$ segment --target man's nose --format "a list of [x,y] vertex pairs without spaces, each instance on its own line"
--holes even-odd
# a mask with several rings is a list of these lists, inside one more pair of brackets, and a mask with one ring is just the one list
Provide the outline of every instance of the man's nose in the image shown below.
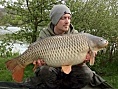
[[68,23],[70,23],[70,19],[68,18],[66,18],[65,21],[66,25]]

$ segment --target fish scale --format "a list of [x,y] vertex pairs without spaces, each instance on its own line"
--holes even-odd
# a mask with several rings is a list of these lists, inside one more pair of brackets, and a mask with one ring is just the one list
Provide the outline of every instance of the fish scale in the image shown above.
[[[72,58],[72,57],[75,53],[73,53],[74,50],[76,50],[76,47],[75,47],[77,45],[78,42],[77,41],[76,39],[74,40],[72,39],[72,41],[70,41],[70,39],[68,37],[65,37],[66,40],[65,40],[65,42],[62,43],[62,42],[58,42],[58,43],[61,43],[59,45],[57,45],[57,42],[56,45],[53,45],[53,48],[54,50],[52,50],[53,52],[52,53],[53,53],[53,56],[49,58],[50,59],[50,63],[49,63],[49,60],[47,60],[48,62],[47,63],[48,65],[50,65],[50,66],[54,66],[54,65],[50,65],[51,64],[55,61],[57,61],[57,64],[55,66],[58,67],[57,64],[60,64],[61,61],[64,60],[67,61],[67,60],[64,59],[69,59]],[[59,47],[59,46],[64,47],[62,49],[61,52],[59,52],[58,48],[55,48],[55,46]],[[61,65],[58,66],[61,66],[61,65],[69,65],[65,62],[65,64],[63,63]],[[79,48],[82,48],[78,44]],[[72,45],[67,45],[69,44],[72,43]],[[63,41],[64,39],[59,41]],[[54,58],[58,56],[58,58]],[[76,57],[75,55],[73,58]],[[64,57],[67,57],[67,58],[64,58]],[[45,59],[48,59],[48,58],[45,58]],[[69,62],[70,63],[73,61]],[[50,50],[50,52],[52,51]],[[57,53],[58,55],[56,55]],[[69,56],[66,56],[69,55]],[[57,49],[55,50],[55,49]],[[64,49],[66,49],[64,50]],[[64,55],[64,54],[66,54]],[[54,57],[52,58],[52,57]],[[69,39],[69,40],[68,39]],[[67,41],[67,42],[66,42]],[[76,41],[76,42],[75,41]],[[74,46],[75,45],[75,46]],[[50,48],[50,47],[49,48]],[[76,54],[77,54],[77,53]],[[51,59],[50,58],[51,58]],[[46,61],[46,60],[45,60]],[[52,60],[52,61],[51,61]],[[59,62],[58,61],[59,61]],[[56,62],[55,62],[56,63]],[[77,62],[78,63],[78,62]]]
[[[30,61],[32,58],[32,61],[37,59],[34,59],[34,56],[37,54],[40,56],[38,58],[46,59],[43,61],[46,61],[48,65],[53,66],[54,66],[58,67],[62,65],[64,63],[57,65],[58,64],[53,64],[54,59],[56,54],[58,54],[58,60],[56,57],[55,61],[67,60],[66,59],[62,57],[68,56],[69,60],[73,54],[72,54],[73,52],[72,51],[76,50],[77,45],[79,45],[77,46],[81,49],[84,48],[80,45],[77,44],[84,43],[87,41],[81,41],[80,43],[81,38],[82,39],[84,40],[85,38],[85,36],[81,35],[80,39],[78,41],[76,37],[79,37],[77,36],[73,36],[73,34],[70,38],[70,36],[65,36],[65,38],[64,38],[61,36],[57,37],[57,38],[55,37],[49,41],[48,41],[49,39],[44,40],[40,42],[39,42],[38,46],[36,43],[37,46],[36,47],[34,43],[34,47],[32,44],[33,47],[30,49],[28,50],[34,50],[35,51],[30,51],[26,53],[30,54],[31,55],[27,55],[29,59],[30,58],[31,58]],[[24,60],[28,59],[26,58],[23,59],[19,61],[23,61],[23,63],[27,62]],[[38,49],[38,50],[36,53],[35,49],[36,51],[37,49],[35,48],[39,48]],[[51,54],[50,55],[48,58],[47,54]],[[67,53],[70,51],[70,52],[68,55]],[[45,46],[43,45],[41,44],[45,44]],[[39,51],[42,50],[44,51]],[[49,62],[50,59],[50,64]],[[32,53],[34,52],[34,54]],[[31,56],[33,57],[30,57]]]
[[[49,42],[47,38],[46,40],[44,39],[43,41],[39,42],[39,45],[35,47],[34,45],[32,48],[33,49],[29,49],[29,51],[29,52],[26,53],[30,54],[26,56],[29,58],[33,58],[29,60],[37,60],[35,59],[34,58],[35,54],[39,54],[39,57],[37,58],[41,58],[48,62],[49,60],[46,59],[50,59],[50,60],[52,63],[51,58],[53,60],[55,57],[55,53],[56,55],[58,52],[58,56],[62,56],[60,58],[62,59],[57,59],[57,60],[55,59],[55,61],[61,60],[65,60],[64,59],[63,57],[68,55],[72,55],[70,54],[72,53],[63,55],[62,54],[64,50],[64,53],[69,53],[67,52],[76,50],[76,47],[79,47],[80,51],[79,49],[80,53],[83,49],[83,46],[85,46],[88,47],[86,46],[87,44],[87,43],[85,40],[84,42],[85,36],[81,35],[80,34],[80,38],[78,41],[76,37],[79,37],[77,36],[70,35],[74,37],[67,36],[66,35],[64,39],[62,36],[60,36],[58,37],[50,40]],[[28,59],[26,58],[23,59],[19,61],[23,61],[23,63],[27,62],[24,60]],[[46,56],[46,54],[50,53],[48,54],[50,54],[50,58]],[[80,45],[78,44],[83,43],[85,44],[84,45]],[[61,48],[61,52],[59,52],[60,48],[59,50],[59,46]],[[36,48],[40,49],[39,50],[38,52]],[[70,44],[71,44],[72,42],[72,45],[67,45]],[[40,50],[43,50],[41,53]],[[60,37],[61,39],[61,40],[59,39]],[[48,63],[47,63],[47,64],[51,65]],[[31,52],[30,50],[32,50]],[[34,55],[33,53],[34,51]],[[69,56],[68,58],[70,58]],[[81,40],[82,39],[84,40]],[[45,45],[42,45],[43,44]],[[85,43],[86,42],[86,44]]]
[[[90,56],[91,56],[90,60],[90,64],[94,64],[94,51],[98,51],[107,46],[108,45],[108,41],[100,37],[95,36],[87,33],[79,33],[77,34],[72,34],[60,36],[54,36],[43,39],[36,42],[30,45],[26,51],[24,53],[17,57],[7,61],[6,64],[7,68],[11,71],[12,71],[12,75],[15,80],[17,81],[21,81],[23,74],[24,68],[31,63],[33,63],[33,61],[40,59],[42,59],[47,65],[55,67],[62,67],[64,73],[70,73],[65,71],[66,67],[65,69],[66,65],[68,70],[69,69],[70,72],[70,66],[76,65],[81,63],[85,61],[87,53],[89,52]],[[20,73],[20,74],[18,78],[19,71],[23,73]]]

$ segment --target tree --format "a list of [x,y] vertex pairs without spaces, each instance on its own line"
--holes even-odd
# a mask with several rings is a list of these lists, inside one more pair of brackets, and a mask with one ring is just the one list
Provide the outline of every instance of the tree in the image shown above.
[[25,40],[31,43],[36,41],[38,35],[41,29],[45,27],[45,26],[49,21],[49,12],[51,8],[54,4],[58,3],[60,3],[56,1],[58,0],[20,0],[13,2],[9,1],[7,2],[4,0],[1,2],[4,3],[5,8],[6,12],[6,17],[4,18],[6,22],[7,23],[8,23],[14,26],[18,26],[22,28],[22,29],[18,34],[20,35],[15,35],[16,38],[20,40]]
[[[102,53],[104,55],[100,55],[102,60],[103,57],[104,58],[106,59],[100,61],[110,62],[115,61],[116,57],[117,57],[116,54],[118,54],[118,28],[117,30],[118,26],[118,7],[117,0],[86,0],[86,2],[85,2],[82,0],[68,0],[67,4],[70,8],[72,12],[72,22],[76,29],[81,32],[82,31],[88,32],[95,35],[104,37],[106,39],[109,41],[109,47],[108,45],[107,49],[105,53]],[[98,53],[100,54],[101,54],[101,53]]]

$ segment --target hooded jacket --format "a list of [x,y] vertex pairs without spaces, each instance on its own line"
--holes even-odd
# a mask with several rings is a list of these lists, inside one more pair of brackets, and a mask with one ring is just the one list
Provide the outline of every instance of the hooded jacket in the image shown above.
[[[54,26],[51,22],[46,29],[42,29],[40,32],[39,37],[37,40],[37,41],[41,39],[43,39],[50,36],[56,36],[56,34],[54,32]],[[74,29],[73,25],[71,24],[70,23],[70,27],[69,30],[64,34],[74,34],[78,33],[78,31]]]

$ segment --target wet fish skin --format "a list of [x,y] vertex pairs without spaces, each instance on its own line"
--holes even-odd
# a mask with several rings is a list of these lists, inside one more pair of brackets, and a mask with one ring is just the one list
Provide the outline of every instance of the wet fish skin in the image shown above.
[[[107,46],[108,45],[108,41],[100,37],[94,36],[90,34],[86,33],[79,33],[77,34],[73,34],[61,36],[55,36],[46,38],[36,42],[30,45],[26,51],[22,54],[16,58],[14,58],[10,60],[9,59],[6,63],[7,68],[12,72],[12,75],[13,79],[19,82],[22,81],[24,71],[25,67],[31,63],[35,60],[42,59],[46,62],[47,65],[55,67],[62,67],[63,69],[63,66],[70,66],[70,69],[72,65],[74,65],[82,63],[85,59],[88,52],[91,51],[91,54],[90,54],[92,58],[91,59],[95,58],[94,57],[93,53],[94,51],[98,51]],[[93,62],[90,63],[94,63],[94,60]],[[19,76],[18,78],[18,74]]]

